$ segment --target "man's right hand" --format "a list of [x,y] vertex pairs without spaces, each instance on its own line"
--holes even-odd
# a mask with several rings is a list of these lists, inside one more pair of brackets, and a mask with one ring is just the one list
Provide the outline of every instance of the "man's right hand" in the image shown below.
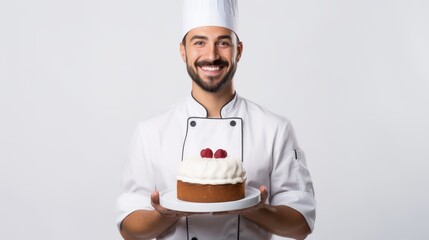
[[209,214],[206,212],[197,213],[193,212],[185,212],[173,210],[165,208],[160,205],[159,197],[159,193],[158,191],[154,191],[151,195],[151,203],[152,205],[155,209],[157,211],[164,217],[171,218],[175,218],[179,219],[179,218],[188,216],[196,214]]

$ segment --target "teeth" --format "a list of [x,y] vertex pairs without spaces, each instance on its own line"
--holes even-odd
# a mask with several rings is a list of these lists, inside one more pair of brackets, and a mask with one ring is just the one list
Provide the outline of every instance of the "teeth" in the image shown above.
[[206,71],[219,71],[220,69],[220,67],[216,66],[203,66],[202,69]]

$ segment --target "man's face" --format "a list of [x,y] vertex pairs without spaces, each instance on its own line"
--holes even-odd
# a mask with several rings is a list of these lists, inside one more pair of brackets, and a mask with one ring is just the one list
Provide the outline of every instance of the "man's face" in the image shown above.
[[186,63],[188,73],[193,80],[199,87],[208,92],[220,92],[227,84],[231,84],[231,81],[235,73],[237,67],[237,63],[240,59],[242,48],[242,44],[238,42],[235,33],[225,27],[198,27],[188,32],[185,39],[185,45],[182,43],[180,48],[182,57]]

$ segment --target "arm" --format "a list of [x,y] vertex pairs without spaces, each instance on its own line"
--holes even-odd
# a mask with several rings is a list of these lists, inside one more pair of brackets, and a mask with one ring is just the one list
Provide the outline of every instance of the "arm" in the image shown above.
[[304,152],[299,148],[292,124],[288,121],[281,131],[279,129],[273,154],[273,168],[270,177],[270,195],[269,204],[256,211],[247,218],[257,223],[260,222],[262,227],[273,233],[283,236],[288,236],[297,239],[305,239],[306,236],[311,233],[314,227],[315,211],[316,206],[312,181],[307,167]]
[[159,192],[156,191],[151,194],[151,203],[155,210],[138,210],[133,212],[126,217],[122,223],[120,231],[125,240],[139,240],[152,239],[158,237],[166,231],[176,223],[180,218],[188,216],[192,214],[206,214],[204,213],[195,213],[183,212],[171,210],[165,208],[160,205],[159,196]]
[[139,240],[152,239],[158,236],[167,230],[176,223],[179,218],[177,217],[165,217],[155,210],[137,210],[132,213],[126,217],[122,223],[120,232],[125,240]]
[[152,239],[158,236],[167,230],[177,222],[182,216],[178,214],[170,214],[163,208],[159,204],[159,194],[156,190],[151,196],[151,201],[156,210],[138,210],[133,212],[126,217],[121,224],[121,228],[120,232],[125,240],[137,240]]
[[143,124],[139,124],[133,135],[130,146],[130,156],[125,165],[122,184],[123,192],[119,198],[117,204],[119,215],[118,219],[120,222],[120,232],[124,239],[129,240],[151,239],[158,236],[167,230],[177,222],[179,218],[164,216],[153,208],[155,204],[159,204],[159,196],[158,192],[151,193],[155,187],[154,175],[149,155],[147,151],[147,145],[143,137]]
[[275,206],[271,206],[264,203],[268,195],[267,190],[265,186],[261,186],[260,188],[262,199],[261,204],[255,208],[250,209],[241,213],[242,216],[248,219],[257,224],[261,227],[272,233],[280,236],[292,238],[297,239],[305,239],[311,231],[305,219],[301,213],[287,206],[283,205]]
[[278,206],[271,206],[267,205],[262,207],[250,214],[242,215],[257,224],[268,231],[277,235],[297,239],[305,239],[308,234],[310,233],[310,229],[306,221],[302,215],[297,211],[289,207],[284,205]]
[[231,214],[240,215],[253,222],[268,231],[272,233],[280,236],[292,238],[300,240],[306,238],[311,231],[306,220],[301,213],[296,210],[285,205],[272,206],[265,203],[268,196],[268,192],[266,186],[261,186],[259,189],[261,193],[261,200],[259,204],[253,207],[241,210],[225,212],[214,214]]

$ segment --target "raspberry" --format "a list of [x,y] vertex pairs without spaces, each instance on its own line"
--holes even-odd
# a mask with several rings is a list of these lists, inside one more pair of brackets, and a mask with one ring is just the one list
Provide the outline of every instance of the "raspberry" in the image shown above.
[[217,158],[223,158],[227,157],[227,153],[226,151],[222,149],[219,149],[215,152],[214,157]]
[[201,149],[200,156],[203,158],[213,158],[213,153],[211,149],[210,148],[206,148],[202,150]]

